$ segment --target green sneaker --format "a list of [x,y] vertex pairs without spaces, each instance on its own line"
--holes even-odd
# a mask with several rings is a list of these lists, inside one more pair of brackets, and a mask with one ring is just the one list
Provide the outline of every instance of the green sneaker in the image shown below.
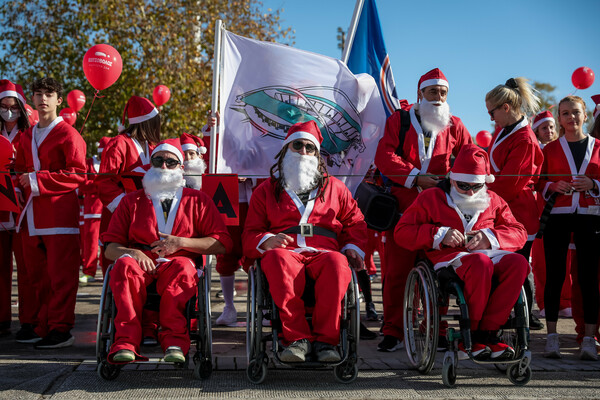
[[133,351],[124,349],[125,350],[120,350],[113,356],[113,360],[114,362],[123,363],[129,363],[135,361],[136,357],[135,358],[135,354]]
[[176,363],[184,363],[185,361],[185,357],[180,347],[178,346],[169,346],[165,352],[164,359],[165,362]]

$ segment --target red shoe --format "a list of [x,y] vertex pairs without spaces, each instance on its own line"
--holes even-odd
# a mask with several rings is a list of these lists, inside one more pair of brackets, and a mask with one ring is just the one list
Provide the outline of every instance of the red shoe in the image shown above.
[[495,361],[504,360],[509,360],[514,358],[515,354],[514,349],[510,346],[499,341],[496,343],[487,343],[487,346],[491,349],[491,354],[490,359]]
[[[474,359],[480,361],[486,360],[490,357],[491,351],[487,346],[479,343],[473,343],[472,346],[471,353]],[[465,360],[470,358],[462,342],[458,344],[458,352],[459,360]]]

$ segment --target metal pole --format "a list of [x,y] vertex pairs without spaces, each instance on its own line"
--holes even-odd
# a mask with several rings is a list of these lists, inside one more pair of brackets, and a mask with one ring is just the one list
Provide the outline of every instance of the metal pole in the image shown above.
[[[213,76],[211,108],[214,114],[218,108],[218,97],[220,89],[220,81],[219,81],[221,66],[222,31],[223,27],[222,20],[217,20],[215,28],[214,54],[213,65]],[[216,158],[217,132],[217,125],[214,125],[211,129],[211,136],[209,154],[210,163],[209,168],[209,173],[213,174],[216,173]],[[219,126],[224,122],[221,120]]]
[[353,43],[356,31],[357,26],[361,15],[364,3],[364,0],[357,0],[355,6],[354,10],[353,15],[347,36],[346,42],[342,56],[342,61],[345,65],[347,63],[349,55],[349,50]]

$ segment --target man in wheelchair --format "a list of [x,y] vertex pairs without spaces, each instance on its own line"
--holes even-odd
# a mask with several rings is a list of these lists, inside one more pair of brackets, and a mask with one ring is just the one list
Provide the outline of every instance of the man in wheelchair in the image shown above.
[[[282,362],[303,362],[312,350],[318,362],[336,362],[341,360],[337,347],[340,339],[340,326],[341,304],[351,279],[349,265],[357,271],[363,268],[364,247],[367,240],[364,218],[351,194],[344,184],[334,177],[327,175],[326,166],[319,152],[323,140],[318,125],[313,121],[294,124],[289,130],[282,149],[276,156],[277,163],[271,168],[271,178],[256,188],[251,198],[242,240],[245,256],[253,258],[261,258],[261,266],[269,285],[272,298],[279,310],[284,342],[288,347],[278,356]],[[315,305],[312,317],[312,331],[305,317],[305,309],[302,297],[307,275],[315,281]]]
[[[490,359],[499,361],[513,358],[515,353],[513,349],[499,340],[497,333],[501,326],[506,322],[517,299],[529,270],[529,264],[523,256],[512,252],[521,249],[527,239],[526,230],[514,217],[505,201],[486,187],[486,183],[493,182],[487,152],[470,143],[460,150],[448,178],[434,188],[423,191],[401,217],[394,234],[397,242],[402,243],[410,250],[425,250],[436,271],[450,267],[464,284],[464,293],[469,312],[472,335],[472,354],[477,360]],[[459,358],[469,358],[461,342],[459,346]],[[492,291],[492,280],[498,283]]]
[[183,168],[184,156],[178,139],[166,139],[153,150],[151,157],[151,167],[143,177],[143,189],[126,195],[115,210],[108,229],[102,236],[107,258],[116,261],[110,273],[110,283],[117,311],[114,321],[115,327],[115,338],[108,357],[109,362],[117,364],[148,360],[140,355],[139,347],[142,339],[141,317],[146,298],[146,287],[155,280],[160,300],[159,320],[160,324],[159,339],[167,362],[184,362],[190,346],[190,342],[184,310],[186,304],[197,292],[197,274],[193,260],[201,254],[220,254],[230,250],[232,245],[222,218],[212,200],[202,192],[184,187]]

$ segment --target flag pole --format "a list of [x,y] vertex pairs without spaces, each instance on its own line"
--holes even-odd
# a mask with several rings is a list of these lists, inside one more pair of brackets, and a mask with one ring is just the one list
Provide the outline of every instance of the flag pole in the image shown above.
[[349,57],[349,50],[353,43],[357,27],[362,11],[365,0],[357,0],[355,6],[351,23],[348,30],[347,37],[344,48],[341,61],[346,65]]
[[[220,87],[219,76],[220,78],[221,62],[222,32],[223,26],[222,20],[217,20],[215,28],[214,56],[213,59],[213,71],[212,94],[211,106],[214,114],[218,109],[218,98]],[[210,165],[209,166],[209,173],[214,174],[216,171],[216,156],[217,134],[218,127],[216,124],[211,127],[211,136],[209,154]],[[220,121],[219,126],[224,122]]]

